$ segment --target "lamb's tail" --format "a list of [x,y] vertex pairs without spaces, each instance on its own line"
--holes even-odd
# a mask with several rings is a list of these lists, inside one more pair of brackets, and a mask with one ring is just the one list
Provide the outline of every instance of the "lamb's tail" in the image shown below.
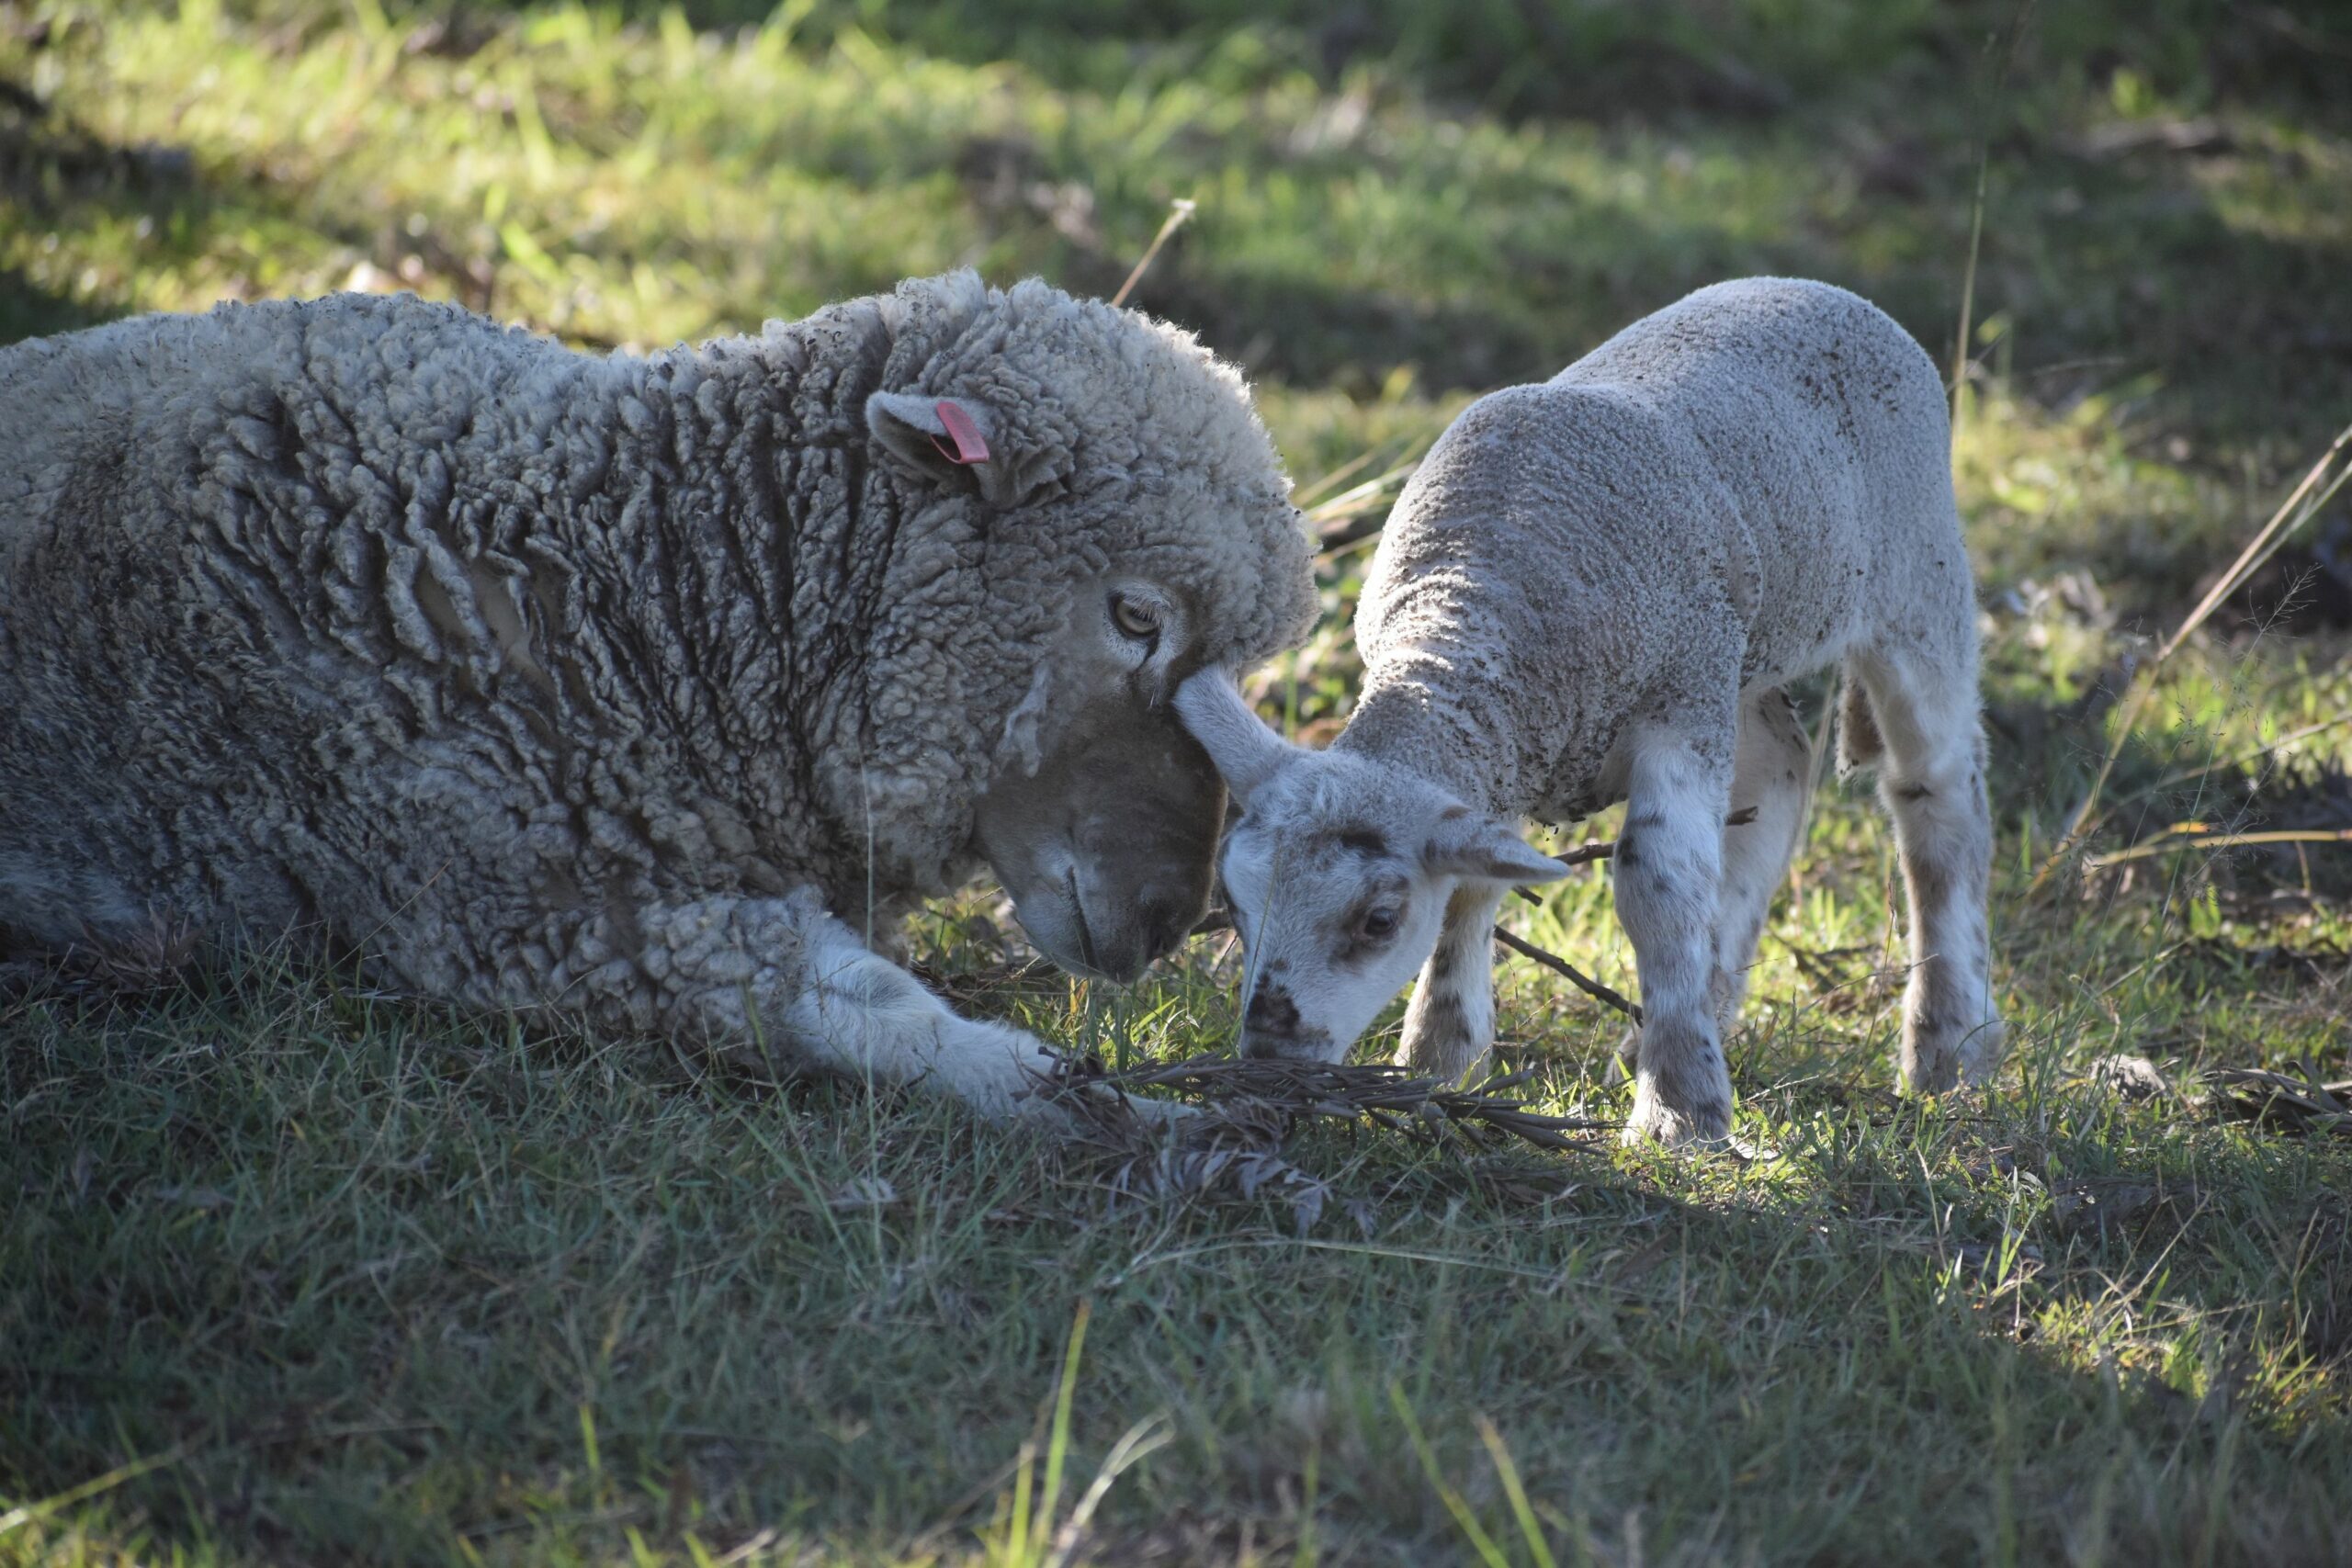
[[1838,726],[1838,770],[1841,777],[1849,777],[1880,761],[1885,747],[1866,689],[1850,664],[1843,672],[1840,720]]

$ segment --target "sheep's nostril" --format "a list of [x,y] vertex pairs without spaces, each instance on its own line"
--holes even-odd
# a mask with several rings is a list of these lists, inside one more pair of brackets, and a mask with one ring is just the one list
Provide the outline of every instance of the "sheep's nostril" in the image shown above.
[[1150,955],[1157,956],[1174,951],[1191,931],[1193,922],[1175,913],[1163,911],[1148,918],[1146,926],[1146,939]]

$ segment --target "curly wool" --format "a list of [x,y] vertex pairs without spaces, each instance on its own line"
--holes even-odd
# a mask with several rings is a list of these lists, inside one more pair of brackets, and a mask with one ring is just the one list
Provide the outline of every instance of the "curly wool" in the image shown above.
[[[707,996],[793,955],[793,908],[818,902],[854,925],[884,901],[948,887],[974,869],[973,800],[1034,752],[1076,585],[1115,568],[1189,595],[1209,659],[1248,662],[1301,637],[1314,612],[1306,546],[1276,458],[1238,376],[1181,331],[1030,281],[1001,292],[965,272],[833,306],[762,333],[644,356],[590,356],[436,303],[347,296],[145,318],[0,350],[0,403],[14,438],[0,457],[0,931],[50,947],[187,919],[224,942],[305,942],[369,954],[401,982],[456,1000],[503,1006],[576,998],[635,1023],[657,1022],[685,969]],[[924,484],[873,447],[864,409],[884,389],[985,406],[1012,504]]]

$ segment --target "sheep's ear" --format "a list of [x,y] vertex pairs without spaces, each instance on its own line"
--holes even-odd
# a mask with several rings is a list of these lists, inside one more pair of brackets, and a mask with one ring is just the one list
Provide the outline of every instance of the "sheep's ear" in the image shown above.
[[892,459],[919,478],[940,488],[962,493],[978,493],[994,507],[1008,508],[1032,498],[1059,476],[1032,456],[1025,457],[996,412],[970,399],[934,398],[922,393],[877,391],[867,399],[865,412],[869,433]]
[[978,476],[971,470],[989,462],[994,454],[989,439],[994,421],[989,412],[953,400],[934,399],[913,393],[877,391],[867,400],[865,412],[870,434],[899,464],[938,485],[978,488]]
[[1571,869],[1564,863],[1541,853],[1508,827],[1456,806],[1453,816],[1442,817],[1424,849],[1423,864],[1431,873],[1521,886],[1550,882],[1565,877]]
[[1250,795],[1272,777],[1297,749],[1275,733],[1250,707],[1230,673],[1218,666],[1197,671],[1180,685],[1173,700],[1180,719],[1209,755],[1237,803],[1246,806]]

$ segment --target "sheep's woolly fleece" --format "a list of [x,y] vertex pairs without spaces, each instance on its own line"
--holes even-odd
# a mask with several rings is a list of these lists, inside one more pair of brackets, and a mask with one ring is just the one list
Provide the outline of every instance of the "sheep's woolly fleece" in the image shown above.
[[[140,319],[0,350],[0,936],[51,948],[180,919],[227,944],[307,938],[369,956],[396,981],[438,997],[492,1007],[568,1000],[629,1025],[661,1024],[692,952],[711,948],[702,983],[721,987],[781,932],[727,931],[730,897],[816,898],[854,925],[872,901],[947,887],[974,869],[973,799],[1018,758],[1007,720],[1037,688],[1080,581],[1128,570],[1190,595],[1204,658],[1246,663],[1302,636],[1314,610],[1307,547],[1275,456],[1238,376],[1182,332],[1032,282],[999,292],[968,273],[916,281],[745,336],[647,355],[591,356],[435,303],[346,296]],[[999,478],[989,497],[918,482],[874,449],[865,406],[881,389],[990,410]]]

